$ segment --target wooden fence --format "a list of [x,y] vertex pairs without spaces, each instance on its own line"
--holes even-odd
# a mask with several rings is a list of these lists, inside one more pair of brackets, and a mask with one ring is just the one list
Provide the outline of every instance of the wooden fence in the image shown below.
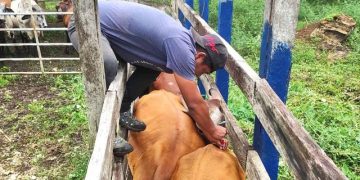
[[[252,106],[254,111],[276,148],[289,166],[291,171],[296,179],[346,179],[343,173],[337,168],[333,162],[315,142],[300,124],[272,89],[266,80],[261,78],[224,39],[223,41],[229,53],[229,57],[226,66],[227,71],[245,95]],[[114,160],[112,152],[114,136],[127,133],[123,131],[115,132],[118,125],[119,111],[124,89],[124,85],[127,72],[125,67],[121,66],[117,76],[106,94],[97,131],[96,140],[91,159],[89,163],[86,179],[131,179],[125,159],[118,161]],[[236,120],[228,108],[223,98],[222,100],[221,107],[226,119],[226,126],[229,131],[230,141],[234,151],[241,165],[246,171],[248,179],[270,179],[256,151],[252,149],[240,127],[237,126]],[[218,34],[210,28],[206,22],[181,0],[175,0],[173,9],[175,14],[179,9],[189,21],[194,29],[201,34],[208,33]],[[205,89],[215,89],[214,93],[220,93],[210,76],[202,76],[201,79]],[[80,16],[78,18],[84,30],[98,28],[98,22],[95,14],[91,14],[96,23],[82,22],[85,18]],[[81,53],[80,58],[90,59],[100,62],[99,52],[89,52],[84,49]],[[83,13],[85,6],[80,4],[86,0],[78,0],[78,9],[75,14]],[[90,6],[85,8],[96,10],[96,8]],[[88,43],[81,39],[80,44]],[[89,19],[89,14],[82,14]],[[91,106],[90,111],[94,110],[95,106]],[[87,83],[93,83],[90,78]],[[94,34],[95,39],[99,37]],[[97,91],[99,96],[101,91]]]

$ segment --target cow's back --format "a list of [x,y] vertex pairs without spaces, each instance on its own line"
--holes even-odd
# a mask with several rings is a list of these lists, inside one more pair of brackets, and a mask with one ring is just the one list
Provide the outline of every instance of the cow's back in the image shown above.
[[129,139],[129,143],[133,145],[134,151],[128,155],[129,165],[135,180],[154,179],[168,179],[170,178],[179,158],[205,145],[203,140],[198,134],[192,119],[185,113],[185,109],[179,96],[173,94],[164,90],[156,90],[147,95],[143,96],[135,105],[135,116],[139,119],[145,122],[147,126],[145,131],[139,133],[135,132],[130,132]]
[[222,179],[231,180],[245,180],[245,175],[243,170],[239,164],[234,154],[229,150],[223,151],[211,144],[210,144],[182,157],[178,162],[176,169],[172,177],[172,180],[189,180],[193,179],[200,180],[224,180]]

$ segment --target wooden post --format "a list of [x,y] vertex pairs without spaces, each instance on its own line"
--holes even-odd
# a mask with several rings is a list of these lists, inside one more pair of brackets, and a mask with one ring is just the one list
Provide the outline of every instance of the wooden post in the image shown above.
[[[231,38],[232,20],[233,4],[233,0],[220,0],[219,2],[218,29],[219,34],[230,44],[231,42]],[[223,68],[216,71],[216,83],[219,88],[221,93],[226,103],[228,100],[229,77],[229,75],[227,71]]]
[[[290,76],[291,62],[291,50],[295,36],[300,0],[266,0],[264,16],[264,23],[261,50],[259,74],[261,78],[266,78],[270,85],[285,104],[287,95]],[[256,118],[255,122],[254,137],[254,149],[258,152],[271,179],[277,179],[279,158],[279,154],[259,120]]]
[[105,79],[103,59],[101,51],[99,42],[100,32],[99,21],[98,17],[97,0],[77,0],[75,4],[75,11],[74,11],[76,23],[76,29],[78,33],[79,37],[79,42],[80,48],[79,52],[85,87],[86,93],[87,115],[89,121],[90,135],[90,147],[92,147],[94,143],[98,127],[101,112],[104,100],[105,92]]
[[209,0],[199,0],[199,13],[202,18],[207,22],[208,22],[209,12]]

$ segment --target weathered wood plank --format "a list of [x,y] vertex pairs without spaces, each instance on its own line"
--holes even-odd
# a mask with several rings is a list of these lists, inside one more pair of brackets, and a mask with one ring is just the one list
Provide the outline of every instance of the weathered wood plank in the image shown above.
[[87,115],[89,121],[90,135],[90,147],[92,147],[94,143],[99,122],[101,111],[103,105],[105,93],[105,80],[103,60],[99,44],[99,31],[99,23],[97,15],[97,0],[77,0],[75,4],[75,9],[74,13],[76,21],[76,29],[78,33],[79,37],[79,43],[80,47],[79,54],[81,64],[81,68],[83,73],[86,95],[86,102],[88,110]]
[[347,178],[344,175],[336,166],[333,162],[315,142],[300,124],[270,87],[266,80],[262,80],[257,86],[255,90],[255,99],[253,105],[254,110],[263,126],[266,130],[275,146],[287,163],[297,179],[336,179],[338,180]]
[[124,163],[120,161],[121,162],[114,162],[113,165],[113,169],[112,180],[125,180],[124,177],[124,172],[122,168],[125,165],[123,165]]
[[118,159],[115,156],[115,160],[113,166],[113,173],[112,180],[132,180],[132,175],[128,166],[128,162],[126,156]]
[[249,180],[270,180],[270,178],[267,172],[266,171],[264,166],[258,154],[255,150],[249,150],[248,153],[246,167],[246,178]]
[[[131,74],[134,70],[134,67],[133,67],[128,64],[122,63],[120,63],[118,73],[114,80],[110,86],[108,91],[116,91],[117,93],[118,98],[122,100],[125,89],[125,85],[126,81]],[[118,158],[120,159],[115,158],[115,160],[113,164],[113,175],[112,179],[115,180],[130,180],[132,179],[130,171],[128,167],[127,161],[126,158]],[[119,119],[116,119],[117,135],[118,136],[122,138],[127,139],[127,133],[128,133],[127,129],[123,128],[119,126]],[[120,112],[120,109],[117,109],[118,112]]]
[[110,179],[112,175],[113,155],[113,143],[115,135],[116,119],[120,118],[119,117],[120,102],[117,96],[116,92],[107,92],[102,110],[102,113],[100,118],[99,129],[96,138],[95,144],[91,158],[87,170],[86,179],[90,180]]
[[[118,99],[122,99],[125,89],[125,85],[127,78],[128,71],[127,64],[123,62],[119,62],[119,64],[117,74],[114,80],[113,81],[110,85],[108,91],[116,92]],[[119,111],[120,113],[120,108]]]
[[[226,68],[235,82],[246,96],[253,107],[254,111],[260,120],[278,150],[285,159],[290,168],[297,178],[302,179],[320,178],[321,179],[346,179],[342,172],[338,169],[332,161],[315,142],[311,138],[305,130],[295,119],[280,100],[267,83],[258,76],[238,53],[227,43],[223,39],[223,42],[227,48],[229,53],[229,58],[226,64]],[[189,19],[195,29],[200,33],[216,33],[188,6],[184,4],[181,0],[176,0],[178,8],[182,11],[185,17]]]
[[[118,168],[118,166],[123,164],[113,164],[113,144],[115,136],[115,130],[118,125],[118,123],[120,108],[121,103],[125,89],[125,85],[127,77],[127,68],[126,63],[120,62],[116,77],[110,85],[107,93],[105,99],[100,120],[99,130],[97,135],[94,149],[88,168],[86,179],[100,179],[105,178],[110,179],[113,175],[118,176],[114,171],[117,169],[121,170],[123,168]],[[122,174],[122,172],[118,172],[118,174]]]
[[244,170],[246,169],[246,163],[247,153],[249,146],[246,136],[242,131],[240,127],[236,124],[236,119],[232,114],[228,108],[224,100],[221,95],[221,94],[216,85],[212,79],[209,75],[202,75],[200,78],[208,96],[212,96],[209,93],[211,88],[211,92],[213,96],[216,92],[216,97],[221,97],[220,102],[221,100],[221,109],[224,115],[226,121],[226,125],[230,138],[234,153],[235,153],[241,165]]

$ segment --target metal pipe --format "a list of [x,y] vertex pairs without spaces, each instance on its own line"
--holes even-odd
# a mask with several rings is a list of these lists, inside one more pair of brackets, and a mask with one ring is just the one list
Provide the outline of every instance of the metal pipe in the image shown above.
[[[59,60],[64,61],[77,61],[81,59],[77,57],[63,58],[50,58],[48,57],[44,58],[43,56],[42,60],[47,61],[55,61]],[[37,61],[40,59],[38,58],[0,58],[0,61]]]
[[80,74],[83,72],[74,71],[72,72],[0,72],[0,75],[31,75],[46,74]]
[[[32,28],[1,28],[0,31],[31,31],[34,29]],[[58,31],[62,30],[65,31],[68,29],[64,27],[62,28],[36,28],[37,31]]]
[[74,13],[72,12],[34,12],[30,13],[0,13],[0,15],[70,15]]
[[38,46],[36,45],[43,46],[72,46],[72,43],[38,43],[40,44],[32,43],[7,43],[1,44],[0,42],[0,47],[3,46],[8,46],[6,47],[11,46]]

